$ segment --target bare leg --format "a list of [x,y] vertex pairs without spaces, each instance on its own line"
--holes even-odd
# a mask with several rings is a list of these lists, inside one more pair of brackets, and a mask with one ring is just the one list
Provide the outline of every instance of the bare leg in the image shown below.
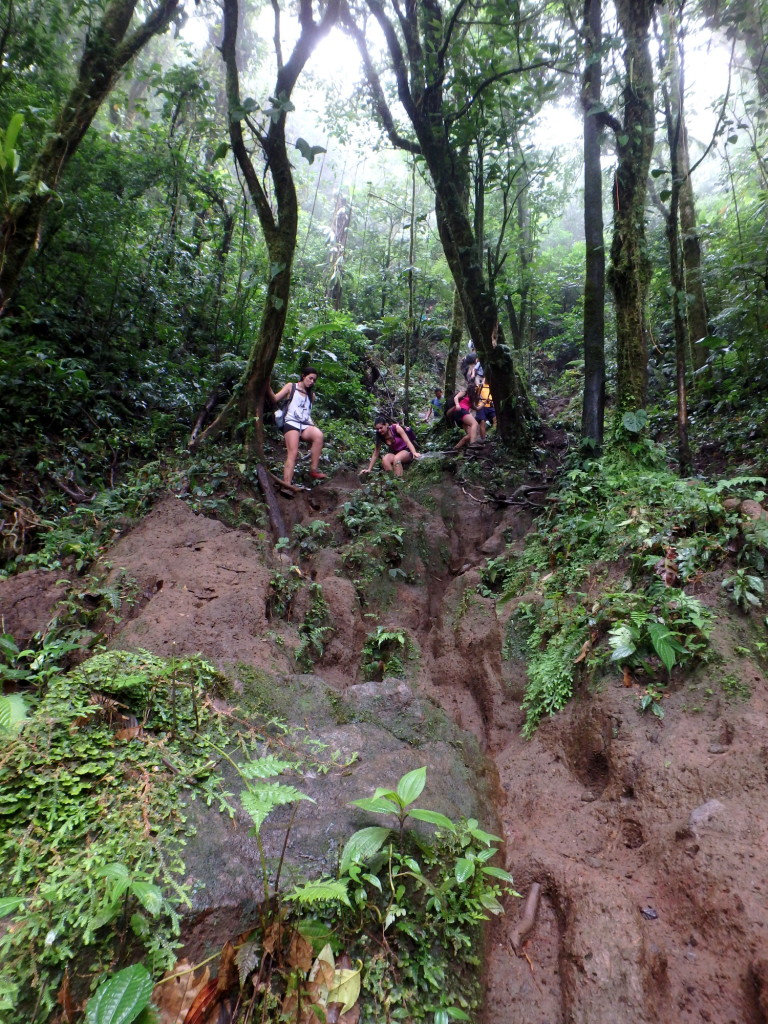
[[293,477],[298,454],[300,434],[298,430],[292,430],[284,432],[284,437],[286,448],[286,458],[284,466],[283,481],[287,484],[292,484]]
[[411,462],[413,457],[410,451],[401,451],[392,457],[392,468],[395,477],[403,478],[404,470],[404,465]]
[[382,465],[385,471],[394,471],[394,464],[395,456],[391,453],[387,453],[382,456]]
[[310,452],[310,469],[317,472],[324,439],[323,433],[315,426],[311,426],[304,429],[301,436],[301,440],[309,441],[311,445]]

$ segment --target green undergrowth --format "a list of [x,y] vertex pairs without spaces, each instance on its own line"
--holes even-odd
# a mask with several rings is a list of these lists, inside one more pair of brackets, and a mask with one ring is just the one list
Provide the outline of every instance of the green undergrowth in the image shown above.
[[[540,521],[521,556],[503,555],[487,561],[479,591],[503,604],[514,599],[518,604],[507,626],[506,654],[521,646],[528,663],[529,681],[523,702],[526,718],[523,733],[530,736],[543,716],[552,715],[567,703],[579,683],[595,681],[610,663],[623,672],[625,681],[653,687],[655,695],[664,691],[674,670],[686,670],[709,658],[712,614],[696,596],[703,577],[733,562],[738,568],[725,582],[736,605],[760,605],[768,542],[766,521],[753,522],[735,500],[726,507],[724,499],[764,498],[762,479],[743,477],[711,484],[698,480],[680,480],[665,468],[648,445],[641,459],[611,448],[602,459],[573,465],[565,474],[556,505]],[[640,710],[656,709],[659,701],[654,697]]]
[[[262,827],[274,809],[309,799],[290,779],[291,762],[271,755],[234,764],[242,780],[241,805],[253,822],[250,830],[262,857],[264,894],[256,927],[222,949],[216,991],[207,995],[209,1013],[228,996],[236,1005],[234,1021],[321,1021],[340,1018],[379,1021],[448,1022],[474,1020],[480,1008],[483,926],[490,916],[503,913],[502,897],[515,895],[510,874],[494,863],[501,839],[483,829],[476,819],[456,820],[417,804],[426,783],[426,766],[403,774],[394,789],[379,786],[372,795],[351,802],[375,823],[360,828],[345,842],[336,874],[281,887],[280,864],[270,876],[262,842]],[[88,1007],[88,1019],[96,1024],[114,1021],[115,1006],[120,1004],[122,1021],[132,1022],[148,1009],[152,992],[151,973],[140,963],[104,978]],[[198,981],[188,978],[193,991]]]
[[[188,902],[181,856],[186,828],[184,802],[196,795],[227,808],[211,758],[213,737],[221,741],[221,728],[206,699],[227,684],[214,668],[197,658],[166,661],[148,654],[116,651],[99,654],[68,674],[51,677],[38,697],[28,695],[28,718],[16,737],[7,737],[0,763],[0,862],[4,879],[2,904],[8,926],[0,940],[0,999],[8,1021],[47,1020],[68,963],[87,949],[90,966],[81,969],[97,973],[138,943],[156,970],[172,963],[181,907]],[[82,976],[70,983],[88,984]]]
[[229,681],[200,657],[164,659],[145,652],[108,651],[96,655],[65,675],[56,666],[71,645],[49,645],[40,652],[19,652],[11,637],[3,636],[2,653],[7,662],[23,666],[12,671],[19,691],[0,698],[0,824],[0,866],[4,883],[0,892],[0,1017],[11,1024],[49,1020],[63,987],[80,1000],[103,973],[142,957],[155,977],[175,962],[180,916],[191,905],[184,864],[184,846],[195,819],[189,801],[200,800],[229,815],[235,813],[224,783],[224,761],[240,761],[276,749],[289,758],[291,769],[319,774],[340,768],[340,754],[276,717],[232,706]]

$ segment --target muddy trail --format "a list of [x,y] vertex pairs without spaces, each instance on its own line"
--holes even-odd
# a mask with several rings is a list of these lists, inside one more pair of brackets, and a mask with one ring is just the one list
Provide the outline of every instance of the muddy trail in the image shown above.
[[[294,557],[303,578],[321,586],[335,628],[312,672],[340,696],[387,691],[389,714],[410,691],[442,708],[459,729],[476,740],[485,824],[502,830],[507,867],[525,901],[510,899],[505,917],[493,923],[487,941],[484,1024],[630,1024],[708,1021],[717,1024],[767,1024],[768,1015],[768,689],[761,668],[745,654],[745,627],[739,619],[720,614],[713,639],[720,660],[671,685],[663,720],[637,713],[638,692],[614,672],[524,741],[521,735],[525,664],[507,627],[517,603],[500,608],[475,590],[486,558],[521,549],[546,496],[542,490],[513,504],[484,501],[481,490],[461,486],[446,472],[401,498],[406,537],[400,576],[369,583],[369,607],[362,607],[349,562],[339,551],[345,535],[340,513],[361,487],[357,476],[337,476],[311,491],[279,500],[287,525],[325,523],[325,541],[297,558],[277,551],[251,529],[235,529],[193,512],[178,496],[168,495],[107,554],[113,576],[120,571],[135,582],[135,598],[109,639],[112,646],[147,649],[161,655],[195,651],[228,670],[239,664],[276,681],[296,678],[295,653],[309,598],[303,589],[281,617],[270,606],[270,579]],[[381,626],[408,631],[419,653],[403,679],[363,683],[360,652],[371,629],[371,608]],[[52,580],[41,573],[27,573],[2,584],[7,627],[23,635],[49,613]],[[239,929],[241,907],[235,896],[244,868],[236,863],[230,889],[213,894],[228,911],[217,919],[220,930]],[[199,953],[214,937],[209,906],[205,935],[189,922],[189,949]],[[742,680],[751,697],[728,700],[717,681],[728,676]],[[563,440],[552,431],[544,476],[552,476]],[[723,612],[717,580],[696,595]]]

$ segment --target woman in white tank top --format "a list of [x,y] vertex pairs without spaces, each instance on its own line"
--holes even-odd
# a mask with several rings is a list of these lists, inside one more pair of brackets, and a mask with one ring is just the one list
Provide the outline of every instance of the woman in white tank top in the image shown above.
[[317,371],[311,367],[306,367],[301,372],[299,381],[295,383],[286,383],[276,394],[269,388],[268,393],[271,400],[276,404],[290,394],[290,398],[282,428],[286,446],[286,458],[283,474],[283,482],[291,486],[299,449],[299,441],[307,441],[310,445],[310,477],[315,480],[326,479],[326,475],[318,469],[323,443],[323,434],[313,422],[311,416],[313,397],[313,388],[318,376]]

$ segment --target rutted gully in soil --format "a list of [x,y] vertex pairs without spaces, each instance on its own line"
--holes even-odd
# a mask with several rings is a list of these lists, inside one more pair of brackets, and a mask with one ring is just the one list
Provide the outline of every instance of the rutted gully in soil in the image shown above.
[[[400,584],[375,621],[408,630],[421,652],[409,686],[441,706],[459,728],[474,736],[486,760],[467,758],[468,769],[482,776],[475,803],[456,797],[453,810],[481,805],[477,816],[506,837],[506,864],[526,902],[511,899],[505,918],[492,926],[487,949],[486,1024],[630,1024],[708,1021],[714,1024],[768,1024],[768,690],[761,669],[735,650],[744,641],[741,622],[721,615],[713,640],[724,661],[673,687],[663,721],[637,713],[637,693],[609,674],[597,693],[582,693],[528,742],[520,737],[525,670],[521,659],[501,657],[505,627],[514,603],[500,610],[474,591],[482,562],[503,550],[507,540],[521,545],[532,522],[532,509],[496,509],[469,498],[450,479],[430,487],[427,502],[403,498],[403,520],[413,541],[403,566],[422,581],[419,585]],[[382,714],[398,716],[406,704],[423,716],[403,682],[362,683],[360,651],[370,627],[335,548],[317,551],[301,569],[322,586],[336,631],[312,677],[296,677],[291,652],[304,610],[295,607],[287,623],[267,620],[268,580],[279,556],[248,534],[194,514],[176,496],[168,496],[108,553],[111,565],[137,579],[140,596],[112,639],[113,646],[145,648],[162,655],[197,651],[227,668],[242,662],[275,679],[296,679],[304,694],[325,684],[352,701],[384,700]],[[441,760],[456,742],[426,742],[415,752],[390,737],[376,765],[372,786],[396,781],[398,771],[428,762],[433,781],[456,770]],[[229,889],[213,893],[220,906],[201,913],[209,931],[190,931],[190,948],[197,952],[216,934],[238,931],[250,855],[244,846]],[[45,611],[39,600],[51,580],[33,572],[0,585],[7,630],[30,631]],[[351,475],[281,504],[288,523],[322,518],[341,536],[336,511],[359,484]],[[731,671],[750,686],[753,696],[745,703],[727,703],[716,681]],[[370,730],[358,725],[335,742],[353,744],[374,758]],[[331,828],[311,824],[291,842],[297,849],[310,833],[324,842]],[[366,794],[366,783],[357,775],[344,799]],[[232,835],[222,847],[231,859]]]

